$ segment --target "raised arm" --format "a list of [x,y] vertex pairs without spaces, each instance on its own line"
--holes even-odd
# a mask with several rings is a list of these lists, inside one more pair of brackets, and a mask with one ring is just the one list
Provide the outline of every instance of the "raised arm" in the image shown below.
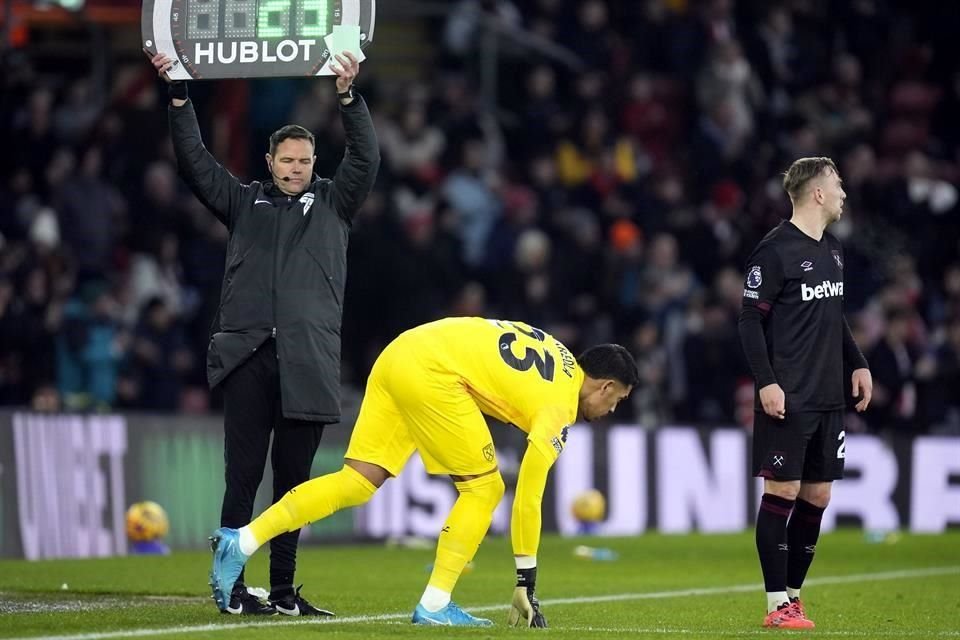
[[158,54],[150,59],[161,78],[170,83],[171,102],[168,108],[168,116],[172,142],[180,175],[200,201],[222,222],[229,228],[233,227],[235,213],[244,196],[246,187],[211,155],[203,144],[195,111],[187,95],[186,83],[182,81],[172,83],[166,73],[173,63],[165,54]]
[[350,52],[335,56],[339,65],[331,67],[337,75],[337,88],[346,143],[344,156],[335,173],[333,180],[333,203],[338,214],[346,220],[351,221],[373,187],[380,164],[380,152],[374,125],[366,104],[362,97],[354,92],[352,84],[359,70],[359,62]]

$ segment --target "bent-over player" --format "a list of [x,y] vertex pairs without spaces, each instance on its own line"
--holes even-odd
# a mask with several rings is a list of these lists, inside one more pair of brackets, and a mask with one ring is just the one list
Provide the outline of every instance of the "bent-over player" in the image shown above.
[[238,529],[220,528],[213,535],[214,554],[211,577],[214,596],[221,607],[251,553],[274,537],[326,517],[339,510],[366,503],[389,476],[396,476],[416,449],[428,473],[450,475],[460,493],[440,533],[432,575],[411,620],[421,625],[489,626],[491,621],[470,615],[451,601],[451,594],[460,575],[479,547],[505,489],[485,414],[526,431],[528,444],[521,462],[512,513],[511,533],[518,577],[508,621],[512,625],[546,627],[535,593],[537,554],[541,531],[541,502],[549,470],[565,446],[568,426],[579,420],[592,421],[612,412],[639,381],[637,366],[625,347],[607,343],[589,348],[578,358],[549,334],[523,323],[477,318],[447,318],[408,330],[386,347],[374,364],[342,469],[297,486],[247,526]]

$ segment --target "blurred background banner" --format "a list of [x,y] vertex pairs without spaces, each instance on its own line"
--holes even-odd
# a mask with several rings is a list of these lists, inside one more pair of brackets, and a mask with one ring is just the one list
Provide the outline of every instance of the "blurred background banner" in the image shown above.
[[[0,555],[37,559],[53,557],[85,557],[124,554],[128,549],[123,515],[132,502],[153,500],[165,509],[172,525],[165,541],[173,548],[201,548],[218,521],[224,486],[222,421],[215,417],[191,417],[132,415],[69,415],[1,412],[0,425]],[[329,440],[314,460],[314,476],[340,468],[347,440],[331,429]],[[335,515],[310,530],[312,535],[346,538],[354,532],[353,515],[350,511]],[[257,513],[270,504],[262,490],[257,500]],[[261,487],[271,487],[272,476],[268,468]]]
[[[222,491],[222,426],[217,418],[142,415],[76,415],[2,412],[0,424],[0,555],[32,559],[121,555],[128,551],[123,516],[129,504],[149,499],[163,506],[170,519],[170,532],[165,541],[174,549],[200,549],[217,522]],[[672,533],[744,531],[752,524],[761,487],[748,477],[749,437],[741,429],[668,426],[653,430],[620,424],[598,429],[575,425],[545,494],[544,529],[574,535],[581,531],[570,510],[576,496],[594,487],[607,497],[607,514],[594,531],[600,535],[632,536],[652,531]],[[935,534],[960,524],[960,437],[901,437],[890,441],[869,435],[849,436],[846,452],[848,479],[836,485],[825,519],[825,531],[842,523],[882,534],[902,530]],[[379,540],[434,538],[455,498],[455,490],[446,477],[429,477],[416,454],[398,479],[390,480],[364,508],[338,513],[302,533],[308,541]],[[495,515],[491,532],[508,535],[514,478],[524,442],[521,432],[496,426],[493,431],[508,490]],[[340,468],[348,430],[331,428],[314,463],[314,476]],[[262,490],[257,503],[257,512],[269,505]],[[269,469],[263,486],[270,487]]]

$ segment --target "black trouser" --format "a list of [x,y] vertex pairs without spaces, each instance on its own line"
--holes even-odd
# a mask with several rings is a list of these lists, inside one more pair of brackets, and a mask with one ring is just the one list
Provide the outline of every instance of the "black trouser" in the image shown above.
[[[271,459],[273,475],[273,502],[278,501],[287,491],[309,479],[312,463],[323,432],[323,423],[284,418],[282,414],[279,370],[274,339],[269,339],[249,359],[228,375],[223,384],[225,445],[224,452],[226,485],[221,514],[221,526],[238,528],[252,521],[255,496],[263,475],[272,430],[273,444]],[[271,589],[275,594],[293,586],[299,530],[277,536],[270,542],[270,579]],[[244,576],[242,572],[236,584],[243,584]]]

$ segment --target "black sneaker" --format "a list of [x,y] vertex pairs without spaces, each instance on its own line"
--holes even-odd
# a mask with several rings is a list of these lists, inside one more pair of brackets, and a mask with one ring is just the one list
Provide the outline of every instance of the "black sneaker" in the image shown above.
[[278,614],[278,610],[270,603],[248,592],[244,585],[239,585],[232,591],[229,605],[220,613],[238,615],[257,615],[272,616]]
[[275,599],[271,598],[270,603],[278,613],[289,616],[314,616],[331,617],[336,615],[332,612],[327,610],[316,608],[300,595],[300,591],[303,585],[299,585],[295,591],[285,596]]

